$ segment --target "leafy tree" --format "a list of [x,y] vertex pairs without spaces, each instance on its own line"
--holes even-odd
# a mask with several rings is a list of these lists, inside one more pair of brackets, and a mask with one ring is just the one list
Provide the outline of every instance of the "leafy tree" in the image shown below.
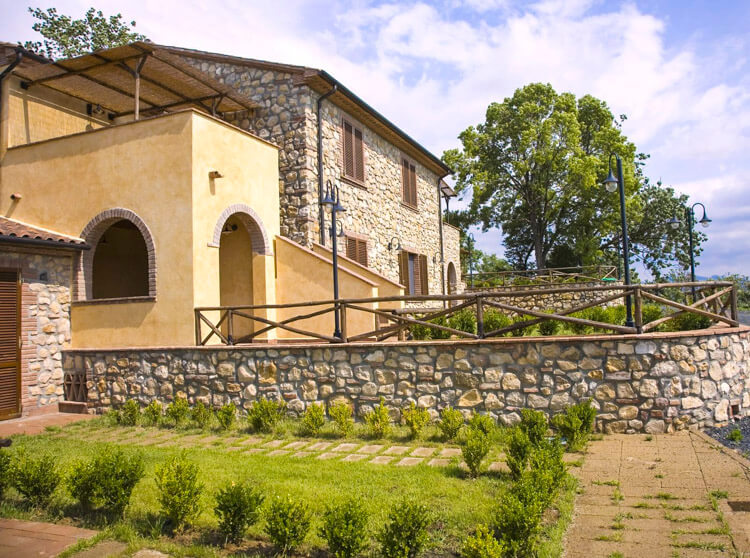
[[[621,263],[621,242],[619,195],[607,192],[601,184],[607,173],[610,153],[617,153],[622,159],[632,263],[640,262],[656,276],[667,265],[686,265],[689,260],[686,226],[673,230],[666,222],[674,215],[682,217],[687,198],[675,194],[673,189],[651,184],[642,171],[648,156],[637,152],[635,145],[627,140],[621,129],[626,116],[614,117],[605,102],[588,95],[577,99],[570,93],[558,93],[548,84],[532,83],[516,91],[513,96],[488,107],[485,122],[460,133],[462,148],[446,151],[443,159],[457,171],[456,189],[460,192],[471,190],[472,199],[468,210],[451,214],[452,222],[463,228],[480,223],[484,231],[500,226],[504,235],[505,255],[515,268],[529,268],[529,259],[536,268]],[[705,236],[696,230],[696,255]]]
[[738,308],[743,311],[750,311],[750,277],[739,274],[727,274],[719,278],[720,280],[727,281],[732,281],[736,283],[738,292],[737,300],[738,302]]
[[95,51],[123,45],[136,41],[146,40],[146,37],[132,30],[136,25],[135,20],[129,23],[123,22],[121,13],[107,17],[101,11],[90,8],[82,19],[74,19],[69,16],[59,14],[55,8],[42,9],[28,7],[29,11],[37,21],[31,28],[45,37],[43,41],[28,41],[23,44],[25,48],[52,59],[75,57]]

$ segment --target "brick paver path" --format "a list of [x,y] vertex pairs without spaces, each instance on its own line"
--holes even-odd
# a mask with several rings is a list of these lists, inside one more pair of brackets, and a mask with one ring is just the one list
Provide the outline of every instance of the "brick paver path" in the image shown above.
[[740,462],[717,450],[700,435],[683,432],[669,435],[614,435],[591,443],[582,468],[571,470],[580,480],[581,492],[577,498],[575,516],[566,538],[566,557],[654,558],[736,556],[730,527],[719,512],[726,501],[750,501],[750,475]]
[[95,531],[63,525],[6,519],[0,519],[0,558],[24,558],[52,556],[56,556],[65,549],[81,539],[86,539],[96,535]]

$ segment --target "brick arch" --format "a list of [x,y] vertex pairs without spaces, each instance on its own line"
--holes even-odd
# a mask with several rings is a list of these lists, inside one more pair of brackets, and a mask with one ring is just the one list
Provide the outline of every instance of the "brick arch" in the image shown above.
[[138,230],[145,241],[148,259],[148,297],[156,297],[156,270],[157,272],[155,249],[152,233],[143,220],[133,211],[123,208],[113,208],[104,211],[95,216],[84,228],[80,236],[91,248],[79,258],[77,286],[75,300],[93,300],[93,262],[97,244],[104,233],[113,223],[122,220],[126,220],[132,223]]
[[233,204],[225,209],[218,218],[213,231],[213,236],[208,245],[216,248],[220,247],[221,233],[226,222],[231,216],[236,215],[245,227],[250,237],[253,251],[262,255],[272,255],[272,247],[265,228],[259,215],[250,207],[244,204]]

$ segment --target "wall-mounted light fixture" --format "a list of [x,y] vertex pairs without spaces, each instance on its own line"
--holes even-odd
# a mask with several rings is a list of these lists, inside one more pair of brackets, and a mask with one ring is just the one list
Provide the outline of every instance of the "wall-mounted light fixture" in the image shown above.
[[225,177],[217,170],[213,170],[209,172],[209,178],[213,180]]
[[12,193],[10,196],[10,197],[12,201],[20,201],[22,198],[22,194],[18,193]]
[[238,230],[238,225],[234,223],[230,224],[229,223],[225,223],[224,227],[222,229],[221,234],[229,234]]
[[388,250],[391,251],[395,250],[399,252],[402,248],[400,241],[396,236],[392,237],[387,246]]

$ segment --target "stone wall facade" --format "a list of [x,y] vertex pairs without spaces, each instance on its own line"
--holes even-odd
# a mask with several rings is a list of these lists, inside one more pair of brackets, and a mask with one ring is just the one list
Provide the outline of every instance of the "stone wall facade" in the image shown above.
[[100,413],[133,397],[143,405],[155,399],[166,403],[178,396],[216,406],[232,401],[241,408],[247,408],[259,397],[284,399],[292,413],[300,414],[312,402],[330,404],[341,401],[351,404],[359,417],[384,397],[396,420],[403,408],[413,402],[429,411],[434,418],[442,408],[452,405],[467,413],[486,412],[506,425],[519,420],[519,410],[527,406],[553,414],[574,403],[590,398],[598,409],[597,428],[607,432],[659,432],[711,425],[727,421],[730,414],[750,415],[750,328],[736,328],[724,331],[632,336],[546,339],[536,338],[449,342],[420,342],[397,344],[353,344],[341,346],[232,347],[125,350],[74,350],[65,352],[64,365],[67,374],[87,374],[89,407]]
[[[511,296],[498,297],[497,302],[521,308],[539,311],[553,310],[560,311],[594,301],[617,293],[608,291],[586,291],[580,292],[525,295],[522,292],[532,290],[537,291],[546,289],[546,285],[515,286],[484,288],[472,288],[468,282],[466,286],[466,292],[489,293],[497,292],[504,293],[515,293]],[[549,289],[564,287],[584,287],[603,286],[600,282],[592,283],[558,284],[550,285]],[[603,304],[604,307],[623,304],[623,299],[617,299],[608,303]],[[609,286],[614,286],[621,283],[613,283]]]
[[[323,102],[323,156],[324,178],[340,186],[342,203],[348,211],[341,217],[344,230],[368,241],[368,266],[391,280],[399,281],[398,252],[388,250],[388,244],[392,237],[397,237],[405,249],[428,256],[429,294],[442,294],[439,258],[440,248],[437,188],[438,176],[416,163],[418,208],[413,210],[402,203],[401,151],[360,123],[364,136],[365,186],[356,184],[343,177],[342,144],[342,117],[358,122],[330,101]],[[320,240],[317,158],[317,120],[316,107],[319,94],[297,80],[294,73],[280,71],[270,68],[197,57],[183,56],[185,61],[216,79],[231,86],[262,106],[251,113],[227,114],[228,121],[280,146],[280,199],[281,235],[308,247]],[[446,251],[450,251],[455,266],[460,270],[458,235],[445,236]],[[342,242],[339,249],[343,252],[346,244]]]
[[71,341],[70,313],[71,293],[73,282],[73,260],[76,256],[71,253],[47,250],[20,250],[4,246],[0,254],[0,268],[20,271],[22,283],[21,288],[21,411],[25,415],[54,410],[54,404],[63,399],[63,380],[62,351]]

